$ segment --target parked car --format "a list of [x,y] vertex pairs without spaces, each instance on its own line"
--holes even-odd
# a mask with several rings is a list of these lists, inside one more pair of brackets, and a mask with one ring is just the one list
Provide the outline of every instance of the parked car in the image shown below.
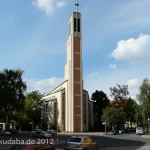
[[144,129],[144,133],[149,133],[149,127],[145,127]]
[[129,128],[129,127],[125,129],[125,132],[130,133],[135,133],[136,132],[136,128],[135,127]]
[[53,136],[45,131],[38,131],[34,133],[34,137],[39,138],[51,138]]
[[31,136],[35,136],[36,133],[44,130],[40,129],[35,129],[31,132]]
[[7,135],[11,135],[11,132],[9,132],[5,130],[0,130],[0,135],[4,136]]
[[8,132],[11,132],[11,134],[17,134],[17,130],[13,129],[7,129]]
[[141,127],[137,127],[136,130],[136,135],[143,135],[144,133],[144,129]]
[[113,131],[112,129],[109,133],[112,135],[114,135],[119,134],[119,130],[118,132],[115,128]]
[[123,134],[124,132],[123,128],[122,130],[121,128],[119,131],[119,134]]
[[97,148],[97,143],[91,138],[87,136],[72,136],[67,140],[65,148],[67,150],[96,150]]
[[43,131],[42,129],[37,128],[38,129],[35,129],[31,132]]
[[46,132],[52,135],[53,137],[55,132],[57,132],[53,129],[48,129],[50,130],[46,130]]

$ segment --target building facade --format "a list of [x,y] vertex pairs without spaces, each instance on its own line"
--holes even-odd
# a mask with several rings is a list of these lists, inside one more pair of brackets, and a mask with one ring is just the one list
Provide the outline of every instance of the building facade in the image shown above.
[[83,78],[82,57],[82,30],[81,25],[82,22],[81,15],[78,11],[78,3],[77,3],[75,4],[77,8],[76,12],[75,13],[74,11],[69,19],[68,27],[69,25],[69,30],[67,44],[67,62],[65,66],[65,81],[45,96],[43,98],[45,105],[45,110],[47,117],[47,121],[50,127],[52,123],[59,125],[59,131],[76,132],[88,131],[90,129],[89,128],[93,126],[93,110],[92,103],[89,98],[88,92],[87,91],[83,89]]

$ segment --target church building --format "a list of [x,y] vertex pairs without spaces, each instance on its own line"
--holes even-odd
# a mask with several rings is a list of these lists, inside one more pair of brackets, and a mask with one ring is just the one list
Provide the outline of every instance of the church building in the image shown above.
[[45,112],[44,116],[49,127],[54,124],[57,125],[60,131],[73,132],[77,132],[88,131],[93,125],[93,107],[92,102],[89,97],[88,91],[84,90],[83,87],[83,78],[82,57],[82,20],[81,15],[78,11],[78,6],[79,6],[78,2],[75,4],[76,8],[76,12],[73,12],[69,19],[68,25],[69,29],[67,44],[67,61],[65,67],[65,81],[49,93],[42,98],[44,101],[44,112]]

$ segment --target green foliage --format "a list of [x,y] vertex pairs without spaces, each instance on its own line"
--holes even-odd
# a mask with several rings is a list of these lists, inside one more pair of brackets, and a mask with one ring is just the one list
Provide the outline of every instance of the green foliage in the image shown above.
[[35,125],[40,125],[41,121],[41,114],[43,102],[43,101],[40,99],[44,96],[38,92],[40,91],[34,91],[32,92],[27,94],[25,101],[25,113],[28,119],[28,120],[33,121]]
[[[103,113],[102,118],[103,122],[107,121],[107,126],[112,127],[120,128],[126,121],[133,122],[135,122],[136,118],[135,115],[137,115],[137,111],[136,113],[137,107],[138,107],[136,102],[133,99],[129,98],[128,97],[129,93],[128,89],[128,85],[122,85],[116,84],[116,86],[110,88],[111,95],[109,96],[113,97],[114,101],[116,101],[116,103],[114,103],[114,106],[108,107],[107,108],[103,110]],[[118,105],[117,103],[118,101]]]
[[107,127],[119,128],[120,127],[125,123],[125,119],[126,115],[125,112],[124,112],[120,109],[113,107],[108,107],[103,110],[102,121],[105,122],[106,122]]
[[135,120],[137,124],[137,126],[143,126],[143,122],[142,119],[143,121],[142,116],[142,109],[141,105],[137,105],[135,112]]
[[106,94],[102,91],[100,91],[96,90],[94,94],[93,92],[91,99],[93,100],[93,105],[94,115],[96,118],[95,126],[96,130],[101,130],[103,126],[102,124],[101,117],[103,113],[103,109],[107,107],[109,105],[109,101]]
[[[20,69],[12,70],[5,69],[5,70],[0,72],[0,108],[2,112],[1,113],[5,114],[6,118],[7,117],[12,115],[12,111],[17,110],[15,111],[20,111],[22,108],[23,110],[25,97],[24,94],[26,89],[26,85],[23,81],[22,79],[23,71],[19,70]],[[6,121],[7,120],[8,122],[8,119],[4,120]]]
[[126,121],[133,122],[135,122],[135,116],[138,105],[137,104],[133,99],[129,98],[130,99],[126,100],[126,103],[125,103],[123,107],[122,105],[123,109],[123,110],[126,114]]
[[96,90],[94,94],[93,92],[91,99],[94,101],[94,105],[93,103],[96,112],[102,112],[103,108],[107,107],[109,105],[109,101],[106,94],[102,91],[100,91]]
[[113,100],[126,100],[128,95],[129,95],[128,86],[129,85],[122,85],[122,86],[118,84],[116,84],[116,86],[110,88],[111,95],[109,95],[115,99]]
[[139,101],[141,106],[141,110],[143,123],[144,125],[148,124],[148,118],[150,118],[150,80],[146,78],[143,80],[143,82],[140,87],[140,89],[139,87],[140,92],[137,96],[137,97]]

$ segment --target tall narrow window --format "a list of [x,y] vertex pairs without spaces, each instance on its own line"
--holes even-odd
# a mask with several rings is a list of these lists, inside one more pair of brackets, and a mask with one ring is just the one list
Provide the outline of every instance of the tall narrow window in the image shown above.
[[57,124],[57,104],[58,103],[54,102],[54,124]]
[[64,121],[65,117],[65,93],[66,92],[62,93],[62,118]]
[[86,106],[87,108],[86,103],[86,95],[87,94],[83,93],[83,121],[85,125],[87,123],[86,119],[87,117]]
[[88,99],[88,126],[91,127],[92,125],[92,118],[91,114],[92,114],[91,108],[92,102],[91,103]]
[[74,29],[75,33],[76,31],[80,32],[80,19],[78,18],[74,18]]

